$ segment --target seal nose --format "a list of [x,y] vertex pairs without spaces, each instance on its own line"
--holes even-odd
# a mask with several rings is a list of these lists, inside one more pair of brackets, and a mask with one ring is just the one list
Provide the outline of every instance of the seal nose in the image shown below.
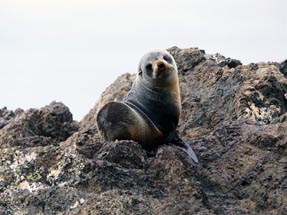
[[158,68],[160,69],[164,69],[165,67],[164,61],[163,63],[162,61],[158,63]]
[[166,77],[170,74],[171,70],[169,65],[164,61],[162,60],[158,60],[154,62],[154,66],[153,77],[155,79]]

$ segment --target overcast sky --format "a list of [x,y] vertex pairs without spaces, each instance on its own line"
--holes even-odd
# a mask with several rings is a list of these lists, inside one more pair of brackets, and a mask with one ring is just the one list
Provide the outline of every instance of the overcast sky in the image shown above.
[[287,58],[287,0],[178,0],[174,1],[162,0],[145,0],[141,1],[129,0],[0,0],[0,108],[5,107],[13,110],[19,107],[25,109],[42,107],[53,101],[61,101],[69,107],[75,120],[81,120],[95,104],[106,87],[114,81],[120,74],[128,72],[132,73],[136,72],[139,60],[143,54],[154,49],[164,49],[173,46],[177,46],[181,48],[198,47],[211,54],[220,53],[227,57],[239,59],[245,64],[261,61],[276,61],[280,62]]

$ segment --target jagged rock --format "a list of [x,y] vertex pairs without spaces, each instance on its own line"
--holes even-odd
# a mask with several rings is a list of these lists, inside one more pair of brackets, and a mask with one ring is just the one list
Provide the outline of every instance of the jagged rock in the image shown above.
[[287,60],[283,61],[280,65],[280,69],[284,76],[287,77]]
[[10,110],[9,110],[5,107],[1,109],[0,110],[0,129],[1,129],[8,124],[18,115],[22,113],[23,111],[22,109],[18,109],[14,112]]
[[178,65],[183,109],[180,124],[178,128],[181,137],[191,145],[197,154],[200,162],[196,165],[178,148],[164,145],[160,147],[154,155],[148,154],[138,143],[129,140],[110,142],[106,142],[99,136],[95,123],[96,112],[108,101],[121,101],[130,89],[135,75],[125,74],[121,76],[102,94],[102,98],[80,123],[74,122],[68,108],[61,103],[54,103],[41,109],[10,111],[5,108],[0,109],[0,154],[1,158],[0,179],[0,214],[206,214],[285,214],[287,210],[287,96],[286,61],[282,63],[262,63],[242,65],[240,61],[217,54],[212,55],[196,48],[184,49],[173,47],[168,50],[173,54]]
[[201,62],[205,60],[205,52],[204,50],[200,50],[197,48],[184,49],[180,49],[176,47],[173,47],[167,50],[173,55],[176,60],[176,63],[180,65],[181,65],[181,71],[184,72],[191,70],[194,67]]
[[31,146],[40,144],[41,145],[47,145],[51,143],[59,142],[67,139],[73,133],[78,130],[78,123],[74,122],[71,114],[69,110],[64,104],[56,102],[52,102],[51,104],[45,107],[38,110],[36,109],[31,109],[25,112],[21,111],[17,114],[11,113],[12,117],[6,121],[6,125],[1,128],[0,133],[0,147],[17,146]]
[[240,65],[242,65],[242,64],[239,60],[235,59],[228,58],[226,59],[225,59],[219,62],[217,65],[221,67],[228,66],[230,68],[235,68]]

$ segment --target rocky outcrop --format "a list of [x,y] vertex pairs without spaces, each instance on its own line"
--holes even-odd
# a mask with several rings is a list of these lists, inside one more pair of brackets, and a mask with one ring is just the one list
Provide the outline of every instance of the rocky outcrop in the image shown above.
[[121,101],[131,87],[135,75],[125,74],[121,76],[102,94],[102,98],[80,123],[73,121],[69,109],[61,103],[54,102],[44,108],[25,111],[19,109],[14,112],[4,108],[0,110],[0,153],[1,157],[0,180],[0,214],[287,214],[287,95],[286,62],[278,63],[273,62],[244,65],[238,60],[227,58],[219,54],[211,55],[197,48],[183,49],[173,47],[169,49],[178,65],[182,98],[183,111],[178,129],[181,137],[191,145],[199,157],[200,163],[196,165],[178,148],[162,145],[154,156],[147,155],[140,145],[134,141],[105,142],[98,134],[95,124],[95,116],[100,107],[110,101]]
[[3,108],[3,117],[1,117],[2,124],[4,125],[0,131],[0,147],[25,146],[46,145],[59,142],[64,140],[68,138],[73,133],[78,130],[78,123],[74,122],[71,114],[68,108],[61,103],[52,102],[51,104],[45,107],[38,110],[36,109],[31,109],[25,112],[22,110],[16,110],[14,113]]

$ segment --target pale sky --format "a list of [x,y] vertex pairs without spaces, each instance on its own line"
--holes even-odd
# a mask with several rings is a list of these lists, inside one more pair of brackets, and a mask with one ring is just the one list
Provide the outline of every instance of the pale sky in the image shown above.
[[262,61],[275,61],[280,62],[287,59],[287,0],[178,0],[174,1],[164,0],[146,0],[142,1],[130,0],[28,0],[0,0],[0,108],[5,107],[14,110],[19,107],[25,109],[42,107],[53,101],[61,101],[69,107],[75,120],[81,120],[95,104],[104,90],[120,75],[127,72],[135,73],[141,56],[151,50],[168,48],[172,46],[177,46],[181,48],[198,47],[210,54],[220,53],[227,57],[239,59],[245,64]]

